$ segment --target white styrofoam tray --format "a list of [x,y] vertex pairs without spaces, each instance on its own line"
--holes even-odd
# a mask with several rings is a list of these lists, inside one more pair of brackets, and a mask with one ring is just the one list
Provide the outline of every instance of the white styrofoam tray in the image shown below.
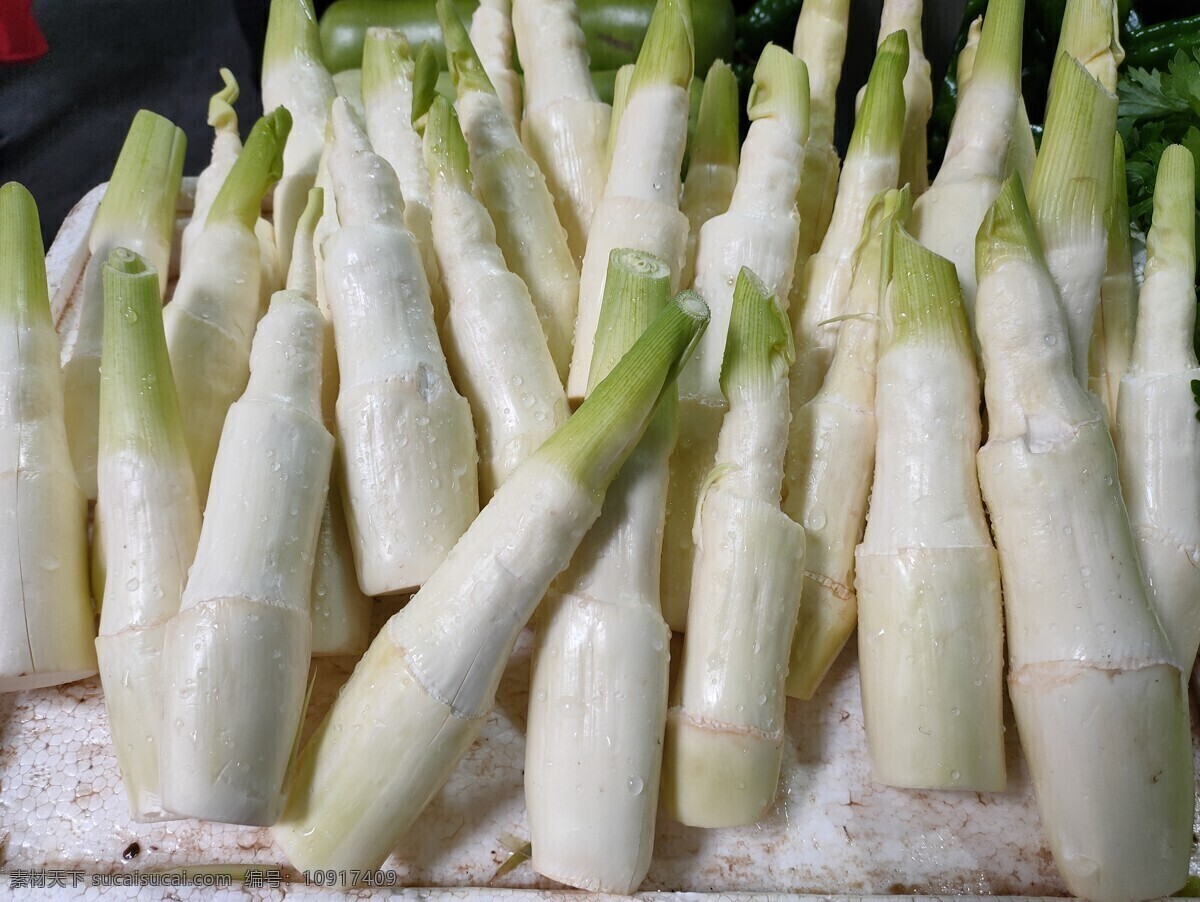
[[[789,701],[783,774],[777,803],[762,823],[746,828],[705,831],[659,819],[653,864],[642,888],[648,899],[660,892],[892,895],[923,894],[1065,895],[1041,828],[1011,714],[1006,712],[1008,789],[998,794],[902,791],[870,782],[853,639],[813,702]],[[110,741],[100,685],[96,678],[67,686],[0,696],[0,869],[79,869],[88,875],[210,866],[283,867],[284,877],[298,880],[265,830],[185,820],[154,825],[131,822]],[[522,635],[480,739],[384,867],[398,887],[473,888],[472,898],[554,898],[565,892],[524,863],[497,877],[512,847],[529,838],[521,786],[531,637]],[[47,257],[55,319],[62,333],[74,328],[74,299],[87,258],[86,235],[102,189],[86,195],[67,220]],[[354,665],[350,659],[317,660],[316,683],[304,735],[310,735]],[[328,892],[296,882],[279,889],[253,890],[251,896],[266,898]],[[213,898],[213,890],[181,887],[170,890],[179,899]],[[380,601],[375,619],[377,628],[397,605]],[[186,180],[180,216],[189,210],[191,181]],[[129,862],[121,854],[136,841],[141,852]],[[1200,853],[1193,852],[1192,874],[1200,874]],[[135,890],[106,890],[117,898]]]

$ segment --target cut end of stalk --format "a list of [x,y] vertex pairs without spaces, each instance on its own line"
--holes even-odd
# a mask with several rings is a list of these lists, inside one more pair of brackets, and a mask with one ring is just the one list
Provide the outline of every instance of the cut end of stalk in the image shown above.
[[495,90],[470,39],[467,27],[452,0],[437,0],[436,8],[443,35],[449,67],[456,87],[460,95],[465,92],[483,92],[495,94]]
[[283,152],[292,123],[291,114],[282,106],[256,121],[243,148],[216,197],[205,221],[205,225],[224,222],[238,223],[247,230],[252,230],[261,213],[262,198],[270,187],[282,176]]
[[589,379],[589,393],[606,376],[661,312],[670,300],[670,268],[660,258],[638,250],[617,248],[610,253],[604,295],[598,321]]
[[1056,78],[1064,54],[1076,59],[1111,92],[1116,90],[1117,70],[1124,58],[1124,51],[1119,42],[1119,14],[1117,0],[1071,0],[1066,3],[1056,54],[1057,60],[1052,78]]
[[657,0],[637,60],[630,91],[635,92],[643,86],[671,84],[686,90],[690,85],[694,69],[694,39],[690,0]]
[[263,53],[263,70],[279,65],[285,65],[297,58],[323,66],[318,22],[312,0],[272,0],[269,13]]
[[1006,180],[993,204],[985,216],[976,238],[976,266],[977,278],[982,281],[984,273],[1008,259],[1019,259],[1032,261],[1044,267],[1045,263],[1043,252],[1019,175],[1014,174]]
[[747,108],[748,118],[752,121],[769,118],[779,121],[801,144],[807,139],[809,128],[809,82],[807,66],[800,59],[777,45],[768,44],[762,52],[755,70]]
[[455,112],[449,101],[443,97],[437,96],[430,107],[424,138],[426,163],[432,178],[450,183],[469,190],[472,182],[469,151]]
[[217,131],[231,131],[236,133],[238,125],[237,114],[233,107],[239,96],[240,91],[239,86],[232,72],[226,68],[221,68],[219,72],[224,87],[210,98],[207,123]]
[[742,267],[735,283],[726,349],[720,380],[722,390],[728,398],[733,390],[740,388],[756,389],[773,385],[786,377],[795,358],[795,354],[790,321],[777,295],[770,292],[757,275],[747,267]]
[[676,296],[610,372],[594,389],[567,423],[549,438],[533,456],[552,463],[569,473],[597,496],[607,487],[628,455],[636,445],[664,395],[674,389],[674,380],[691,355],[709,321],[708,307],[695,292],[685,291]]
[[1181,145],[1170,145],[1161,156],[1153,197],[1153,216],[1147,240],[1147,257],[1169,267],[1185,270],[1194,276],[1196,265],[1196,214],[1195,209],[1196,163],[1191,151]]
[[318,222],[323,214],[324,206],[324,192],[322,188],[314,187],[309,191],[306,205],[296,227],[291,260],[286,280],[286,288],[299,292],[314,301],[316,297],[316,282],[314,238]]
[[1025,0],[993,0],[988,4],[971,70],[971,80],[980,77],[987,82],[1002,83],[1013,93],[1019,93],[1022,64],[1022,47]]
[[1096,226],[1106,214],[1111,176],[1112,137],[1116,129],[1117,97],[1109,92],[1074,58],[1060,57],[1048,104],[1044,134],[1029,190],[1029,204],[1044,241],[1050,245],[1052,235]]
[[431,45],[425,44],[419,49],[415,63],[413,77],[413,92],[411,120],[415,125],[427,113],[437,93],[437,87],[440,70],[439,62],[436,54]]
[[184,133],[168,119],[146,110],[138,110],[121,150],[107,189],[93,224],[90,242],[93,249],[108,244],[114,237],[134,235],[154,235],[164,243],[169,242],[174,224],[176,202],[187,143]]
[[888,345],[910,342],[914,343],[948,345],[970,351],[972,343],[955,266],[952,262],[929,251],[897,224],[892,223],[889,244],[890,283],[887,294],[889,314],[885,340]]
[[10,182],[0,187],[0,309],[17,312],[23,317],[34,317],[45,326],[52,325],[47,285],[44,251],[36,202],[28,190],[19,183]]
[[730,66],[723,61],[717,60],[712,64],[704,81],[697,121],[694,143],[690,159],[692,164],[737,168],[739,154],[738,91],[737,82]]
[[362,87],[364,102],[370,104],[373,96],[379,92],[388,90],[394,83],[402,79],[412,77],[413,59],[410,45],[402,30],[377,26],[367,28],[364,39],[362,63]]
[[899,152],[903,138],[906,106],[903,89],[903,80],[908,69],[909,53],[907,33],[902,30],[892,33],[880,44],[869,76],[861,108],[855,124],[847,154],[885,155]]

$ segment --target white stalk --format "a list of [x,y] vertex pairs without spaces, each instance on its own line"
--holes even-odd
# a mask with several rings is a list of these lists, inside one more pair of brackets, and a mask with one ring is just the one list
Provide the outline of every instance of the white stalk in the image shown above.
[[917,199],[913,209],[912,234],[931,251],[954,262],[969,322],[972,322],[976,288],[975,236],[1008,171],[1008,158],[1020,100],[1021,50],[1023,35],[1024,0],[997,0],[989,5],[968,81],[961,88],[943,163],[927,193]]
[[286,811],[272,833],[292,864],[301,869],[379,867],[447,778],[477,734],[494,701],[494,693],[519,632],[600,512],[605,489],[636,442],[707,317],[702,303],[688,299],[671,306],[568,422],[511,475],[421,591],[381,631],[299,758]]
[[222,426],[228,408],[244,391],[249,375],[250,346],[258,318],[262,273],[260,243],[254,229],[263,195],[279,173],[280,155],[291,126],[287,111],[281,109],[257,122],[226,180],[191,248],[188,267],[181,273],[172,301],[164,310],[164,322],[174,378],[181,409],[185,411],[184,429],[200,499],[206,498]]
[[[661,615],[658,593],[668,463],[678,412],[673,389],[668,389],[650,426],[613,481],[600,516],[541,605],[532,659],[525,767],[525,789],[535,870],[562,883],[596,892],[633,893],[644,878],[651,862],[667,706],[669,633]],[[601,325],[602,341],[591,376],[592,391],[660,312],[669,299],[670,268],[651,256],[628,250],[613,253]]]
[[371,596],[411,591],[429,578],[479,511],[475,439],[469,405],[453,386],[438,336],[420,252],[403,219],[403,202],[397,179],[385,161],[375,154],[341,99],[332,108],[336,142],[329,161],[341,228],[324,243],[324,279],[334,325],[340,374],[337,416],[342,481],[360,588]]
[[296,225],[306,205],[308,192],[313,186],[323,145],[328,112],[337,92],[332,78],[322,62],[319,31],[312,0],[272,0],[263,53],[261,93],[265,112],[283,106],[290,114],[295,127],[284,151],[282,174],[273,194],[273,220],[282,273],[288,270]]
[[896,226],[884,237],[891,278],[886,299],[889,315],[877,364],[875,468],[867,527],[855,559],[862,702],[872,779],[905,788],[1002,791],[1005,784],[1003,725],[1003,629],[998,562],[982,507],[975,462],[980,443],[979,386],[968,324],[953,263],[931,253]]
[[514,70],[512,64],[514,53],[514,24],[512,20],[512,0],[481,0],[472,17],[469,33],[472,45],[476,48],[487,77],[494,87],[514,128],[519,130],[522,124],[522,107],[523,95],[521,79]]
[[790,323],[776,295],[747,268],[738,275],[722,381],[730,406],[721,428],[717,456],[699,501],[695,533],[697,549],[682,659],[666,733],[664,755],[664,803],[674,819],[691,826],[722,827],[755,823],[774,802],[782,763],[787,667],[799,603],[805,544],[804,530],[779,509],[789,419],[787,371],[793,359]]
[[88,591],[86,501],[79,489],[68,446],[63,403],[63,377],[58,364],[59,347],[51,314],[37,208],[31,195],[22,186],[11,182],[0,188],[0,479],[0,643],[0,692],[20,691],[71,682],[94,675],[98,671],[94,647],[95,625]]
[[680,441],[673,455],[663,569],[663,611],[672,630],[683,630],[688,618],[687,609],[694,556],[693,528],[700,489],[713,465],[717,439],[714,421],[727,409],[720,382],[736,282],[741,268],[750,268],[772,294],[786,299],[791,285],[800,226],[796,204],[803,150],[809,133],[808,82],[804,63],[780,47],[768,44],[758,62],[748,111],[751,125],[742,150],[737,183],[728,211],[704,224],[698,241],[695,288],[710,306],[711,322],[694,356],[680,376]]
[[166,290],[178,194],[186,144],[184,133],[168,120],[143,109],[134,118],[89,233],[88,250],[91,256],[83,275],[78,317],[71,340],[62,342],[61,356],[64,384],[65,420],[72,459],[80,488],[88,499],[96,498],[96,467],[98,432],[99,363],[102,352],[103,314],[103,265],[111,251],[121,246],[144,256],[159,274],[161,292]]
[[103,533],[103,566],[105,573],[102,612],[96,648],[109,725],[133,820],[138,822],[169,818],[162,805],[158,756],[163,734],[163,645],[167,621],[177,613],[200,534],[200,508],[167,353],[157,275],[138,255],[120,248],[112,253],[105,268],[105,347],[102,370],[96,530]]
[[314,556],[335,441],[322,424],[320,406],[322,316],[307,296],[287,291],[277,294],[255,337],[249,385],[226,419],[198,547],[178,614],[167,624],[164,651],[164,730],[160,754],[163,806],[175,814],[246,825],[272,825],[283,808],[285,773],[300,729],[311,654],[311,595]]
[[524,144],[545,174],[577,265],[582,261],[593,216],[604,190],[607,170],[607,143],[611,122],[611,106],[600,101],[591,78],[585,36],[580,25],[578,5],[574,0],[515,0],[512,11],[512,25],[525,79],[525,110],[521,128]]
[[873,200],[856,253],[847,320],[843,325],[831,367],[818,394],[795,413],[789,440],[788,467],[784,482],[792,488],[784,500],[783,511],[806,529],[804,582],[789,667],[787,691],[790,696],[810,700],[859,621],[854,586],[854,550],[862,539],[873,473],[876,437],[875,401],[878,312],[885,278],[881,272],[883,236],[894,222],[903,225],[911,209],[911,191],[891,189]]
[[1103,902],[1143,899],[1174,893],[1186,880],[1192,843],[1193,774],[1184,679],[1147,596],[1117,475],[1117,458],[1101,413],[1073,373],[1066,320],[1017,180],[1007,181],[981,230],[976,326],[982,350],[989,437],[978,457],[979,477],[1000,557],[1010,661],[1008,686],[1043,825],[1056,863],[1070,893]]
[[693,42],[690,6],[681,0],[660,0],[656,6],[630,82],[624,108],[616,120],[616,134],[605,192],[593,218],[580,278],[578,310],[566,393],[574,403],[586,393],[610,253],[619,247],[640,250],[665,261],[672,271],[672,290],[678,288],[686,250],[688,219],[679,209],[681,165],[686,144],[689,103],[688,89],[693,73]]
[[231,71],[222,67],[220,73],[224,87],[210,98],[207,123],[215,130],[209,165],[197,177],[191,218],[182,231],[179,265],[181,271],[186,265],[193,245],[203,229],[206,218],[224,182],[242,149],[237,114],[233,106],[239,96],[239,86]]
[[1195,388],[1200,372],[1193,343],[1196,313],[1195,161],[1184,146],[1170,146],[1161,157],[1155,188],[1153,221],[1147,240],[1146,273],[1140,296],[1132,361],[1121,383],[1119,451],[1122,487],[1150,597],[1182,671],[1190,674],[1200,640],[1200,429]]
[[566,398],[525,284],[507,268],[496,240],[496,233],[486,209],[473,195],[468,150],[450,104],[439,96],[431,108],[425,134],[426,154],[433,184],[433,237],[450,307],[443,329],[449,370],[469,401],[478,433],[480,498],[485,504],[513,470],[564,422],[569,414]]
[[424,158],[422,140],[413,123],[417,65],[407,40],[401,31],[372,27],[367,30],[363,58],[363,96],[368,137],[374,150],[389,163],[398,178],[404,200],[404,221],[419,246],[437,322],[440,326],[446,315],[446,301],[434,249],[429,175]]
[[477,191],[495,222],[498,241],[509,268],[525,282],[536,310],[560,379],[565,379],[571,355],[576,300],[579,293],[579,273],[554,206],[553,197],[538,166],[522,144],[517,131],[486,74],[452,0],[438,0],[438,10],[457,93],[457,109],[470,152],[470,163]]
[[889,35],[898,30],[904,30],[908,37],[909,65],[904,77],[905,117],[898,185],[910,185],[914,198],[918,198],[929,188],[929,165],[927,145],[927,125],[932,112],[933,100],[930,64],[923,52],[922,20],[923,0],[885,0],[882,10],[878,38],[881,43]]

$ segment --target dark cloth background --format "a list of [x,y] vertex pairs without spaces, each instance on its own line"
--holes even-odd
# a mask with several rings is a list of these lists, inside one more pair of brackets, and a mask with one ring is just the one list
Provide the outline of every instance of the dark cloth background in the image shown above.
[[[0,182],[16,180],[28,187],[39,203],[44,239],[48,245],[75,202],[96,185],[108,179],[132,117],[138,108],[148,108],[172,120],[186,132],[188,143],[184,174],[197,175],[208,162],[213,132],[206,123],[208,99],[221,85],[217,69],[224,65],[236,75],[242,92],[237,106],[243,135],[261,111],[258,70],[269,0],[34,0],[33,12],[49,44],[49,53],[33,63],[0,65]],[[866,79],[872,59],[882,0],[854,0],[844,74],[839,99],[839,142],[844,150],[853,120],[854,95]],[[936,90],[966,0],[925,0],[925,45],[932,64]],[[317,0],[319,13],[331,0]]]

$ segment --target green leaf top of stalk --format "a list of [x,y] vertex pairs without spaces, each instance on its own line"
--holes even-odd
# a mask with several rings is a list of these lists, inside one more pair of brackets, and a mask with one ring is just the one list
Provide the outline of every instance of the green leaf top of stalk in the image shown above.
[[1132,238],[1130,224],[1131,220],[1129,203],[1124,144],[1120,136],[1116,135],[1113,140],[1113,152],[1110,202],[1107,218],[1109,259],[1124,260],[1127,267],[1132,254]]
[[972,340],[954,263],[925,248],[898,223],[891,224],[887,255],[889,284],[886,296],[889,315],[884,333],[886,345],[893,345],[907,342],[950,346],[972,354]]
[[177,461],[188,461],[181,414],[164,332],[158,274],[141,256],[125,248],[116,248],[109,256],[102,269],[104,296],[104,322],[100,398],[100,446],[102,455],[108,446],[117,447],[130,443],[143,444],[159,455],[166,455]]
[[857,118],[846,156],[862,154],[870,156],[881,156],[898,152],[903,139],[906,106],[903,90],[903,80],[908,69],[909,53],[907,34],[902,30],[890,34],[878,48],[867,83],[862,105]]
[[224,87],[210,98],[207,123],[218,131],[231,131],[236,132],[238,127],[238,117],[233,105],[237,100],[240,92],[239,86],[232,72],[226,68],[221,68],[219,71]]
[[778,45],[768,44],[764,49],[757,64],[747,106],[747,115],[751,122],[761,119],[776,119],[800,144],[806,140],[809,132],[809,87],[808,70],[803,61]]
[[438,84],[441,73],[437,55],[431,44],[423,44],[417,53],[413,76],[413,91],[411,121],[415,124],[427,113],[438,91]]
[[391,89],[394,84],[403,79],[412,80],[414,64],[410,45],[407,38],[401,30],[374,26],[368,28],[365,35],[361,71],[364,102],[370,104],[377,93]]
[[737,81],[730,66],[719,59],[712,64],[703,84],[694,141],[690,154],[690,165],[704,165],[737,168],[739,153],[739,118]]
[[53,329],[47,283],[44,252],[37,206],[31,194],[20,183],[10,182],[0,187],[0,308],[9,320],[23,326]]
[[660,85],[674,85],[685,90],[689,88],[694,70],[694,39],[690,0],[657,0],[638,56],[634,73],[629,89],[631,96],[643,86]]
[[970,63],[971,81],[980,76],[983,81],[995,83],[1018,95],[1021,89],[1022,53],[1024,25],[1025,0],[993,0],[988,6],[973,59]]
[[984,273],[1010,259],[1025,260],[1045,269],[1046,264],[1041,243],[1034,225],[1028,202],[1019,175],[1014,173],[1004,183],[996,199],[984,218],[976,237],[976,270],[978,279],[982,281]]
[[[902,188],[885,189],[872,198],[865,215],[861,233],[853,255],[856,267],[867,265],[877,265],[880,271],[876,273],[879,286],[885,286],[890,276],[890,252],[892,245],[892,224],[905,225],[911,215],[913,202],[911,187],[907,184]],[[867,257],[873,241],[875,245],[874,253]],[[850,310],[847,315],[854,315],[862,311]]]
[[1116,90],[1117,70],[1124,58],[1124,51],[1119,42],[1119,25],[1118,6],[1115,0],[1067,0],[1055,56],[1055,65],[1051,74],[1051,90],[1061,68],[1064,53],[1077,60],[1110,92]]
[[470,192],[472,184],[469,151],[455,112],[449,101],[440,96],[436,96],[429,110],[424,139],[426,164],[433,179],[440,180]]
[[672,300],[606,377],[598,384],[568,421],[535,452],[534,457],[564,470],[599,497],[639,440],[661,400],[674,393],[674,381],[692,353],[709,319],[708,308],[696,292],[683,291]]
[[263,68],[288,65],[297,60],[310,64],[323,65],[318,22],[312,0],[272,0],[269,13],[263,53]]
[[768,388],[786,378],[795,357],[790,321],[779,300],[748,267],[742,267],[735,283],[726,349],[720,379],[721,388],[727,398],[736,390],[759,390]]
[[177,197],[183,168],[186,140],[184,132],[168,119],[146,110],[138,110],[126,137],[92,227],[89,245],[92,250],[105,249],[114,241],[129,240],[130,235],[149,235],[162,245],[168,243],[174,227]]
[[1191,152],[1181,145],[1171,145],[1163,153],[1159,166],[1154,192],[1154,211],[1147,239],[1147,274],[1159,267],[1184,270],[1190,283],[1195,278],[1196,260],[1196,217],[1195,212],[1196,162]]
[[443,35],[449,67],[453,77],[455,86],[459,93],[476,92],[495,94],[495,90],[470,39],[468,29],[458,9],[451,0],[437,0],[436,8]]
[[283,152],[292,123],[291,116],[283,106],[260,118],[252,128],[242,150],[221,187],[205,221],[205,225],[221,223],[235,223],[251,231],[260,216],[262,198],[273,184],[281,177],[283,168]]
[[615,148],[621,118],[627,105],[635,69],[635,64],[627,64],[618,69],[614,81],[612,108],[607,148],[607,158],[611,161]]
[[322,215],[324,207],[324,189],[315,186],[309,191],[305,208],[296,225],[292,256],[286,280],[286,288],[299,292],[315,302],[316,294],[316,279],[314,237],[317,224]]
[[1050,94],[1043,138],[1036,161],[1028,199],[1043,242],[1055,246],[1067,243],[1075,233],[1092,229],[1107,213],[1112,177],[1111,167],[1112,139],[1116,126],[1117,97],[1109,92],[1075,59],[1064,56],[1056,67],[1057,76]]
[[638,250],[619,248],[613,250],[610,255],[589,378],[589,393],[607,375],[670,301],[670,269],[660,258]]

